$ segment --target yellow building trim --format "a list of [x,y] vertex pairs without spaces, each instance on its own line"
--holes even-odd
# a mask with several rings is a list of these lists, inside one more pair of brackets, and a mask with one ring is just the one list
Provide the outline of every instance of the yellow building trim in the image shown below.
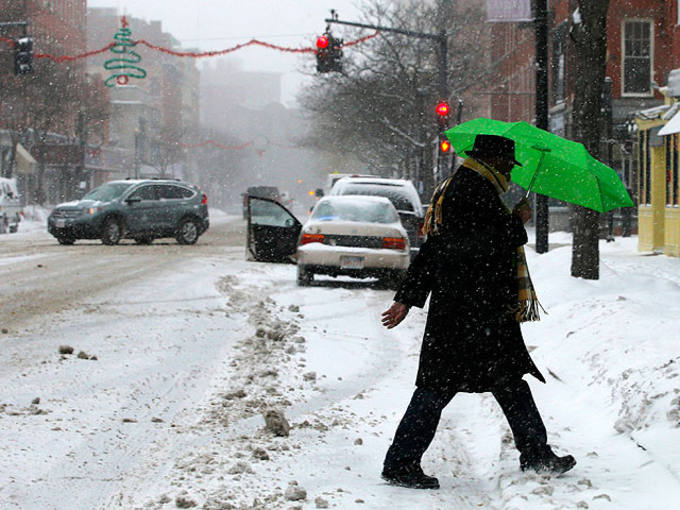
[[653,218],[653,249],[662,249],[664,245],[666,190],[666,151],[665,146],[651,148],[651,203]]
[[635,121],[639,131],[646,131],[652,129],[656,127],[660,127],[665,126],[668,120],[658,119],[651,119],[647,120],[638,118],[637,117]]
[[[673,160],[667,162],[666,143],[654,147],[650,146],[650,132],[666,125],[669,119],[663,119],[661,115],[676,116],[674,104],[676,99],[666,95],[664,103],[668,108],[657,107],[640,112],[635,120],[639,135],[638,168],[638,197],[640,203],[638,207],[638,250],[643,251],[662,251],[667,255],[680,257],[680,207],[667,204],[667,173],[668,165],[672,166]],[[651,142],[658,144],[659,140],[654,136]]]
[[678,207],[667,206],[665,209],[665,229],[664,252],[666,255],[680,257],[680,208]]
[[638,251],[654,251],[653,228],[653,215],[651,206],[639,206],[638,211]]

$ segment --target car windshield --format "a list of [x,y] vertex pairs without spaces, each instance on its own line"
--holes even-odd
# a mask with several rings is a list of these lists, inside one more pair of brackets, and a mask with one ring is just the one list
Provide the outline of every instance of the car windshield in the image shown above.
[[344,221],[357,222],[380,223],[395,223],[399,221],[398,215],[394,209],[390,204],[366,200],[356,201],[330,201],[320,202],[314,210],[312,214],[311,218],[318,221]]
[[405,189],[399,186],[391,185],[351,183],[342,188],[341,195],[356,195],[379,196],[384,197],[389,199],[397,210],[402,211],[414,211],[414,206]]
[[110,201],[121,196],[133,183],[120,182],[115,183],[107,183],[92,190],[83,197],[83,200],[92,200],[105,202]]

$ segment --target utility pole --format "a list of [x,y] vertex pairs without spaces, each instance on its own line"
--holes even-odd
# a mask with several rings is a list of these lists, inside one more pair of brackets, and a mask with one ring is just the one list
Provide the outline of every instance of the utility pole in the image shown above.
[[[411,37],[431,40],[439,45],[439,89],[440,99],[448,101],[449,91],[447,75],[448,77],[448,38],[445,28],[436,34],[419,32],[415,31],[362,23],[341,20],[337,19],[337,15],[333,9],[332,17],[324,20],[327,24],[334,23],[344,25],[376,30],[382,32],[388,32],[395,33]],[[429,196],[434,189],[434,177],[429,168],[424,168],[422,174],[424,191],[424,195]],[[444,175],[444,169],[440,167],[444,164],[444,158],[440,157],[438,163],[438,176]],[[442,0],[447,3],[451,0]]]
[[[613,132],[612,85],[612,79],[606,75],[603,86],[602,101],[602,109],[605,125],[605,136],[607,160],[607,165],[613,168]],[[613,235],[614,219],[614,212],[613,210],[606,213],[607,232],[606,239],[607,242],[612,242],[615,240]]]
[[135,144],[134,157],[134,178],[139,180],[141,165],[144,159],[144,155],[146,140],[146,119],[140,116],[138,120],[139,122],[139,127],[135,130],[134,139]]
[[[536,78],[535,114],[536,126],[549,132],[548,101],[548,38],[547,15],[547,0],[535,0],[534,4],[535,42]],[[548,252],[549,215],[548,196],[536,194],[535,199],[536,252],[540,254]]]
[[81,194],[86,188],[87,186],[84,180],[85,178],[85,162],[86,140],[87,136],[86,132],[85,115],[83,111],[79,111],[77,118],[78,157],[78,161],[74,177],[74,185],[72,191],[77,198],[80,198]]

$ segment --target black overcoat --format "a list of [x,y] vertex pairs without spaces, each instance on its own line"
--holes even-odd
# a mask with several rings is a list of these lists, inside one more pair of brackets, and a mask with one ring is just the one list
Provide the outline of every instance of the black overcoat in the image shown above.
[[453,176],[443,200],[443,221],[438,234],[429,236],[411,265],[395,297],[395,301],[411,306],[423,307],[430,292],[431,296],[416,382],[417,386],[438,390],[476,392],[491,391],[510,379],[519,378],[528,373],[546,382],[531,359],[524,343],[519,325],[509,307],[517,304],[516,250],[528,241],[522,220],[508,211],[494,187],[486,178],[466,167],[464,163]]

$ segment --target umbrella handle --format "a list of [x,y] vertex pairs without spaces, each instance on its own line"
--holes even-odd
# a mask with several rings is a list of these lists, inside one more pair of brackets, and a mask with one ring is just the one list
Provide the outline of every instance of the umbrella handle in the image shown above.
[[524,198],[527,199],[534,183],[540,167],[543,160],[546,152],[550,152],[551,150],[547,148],[542,148],[534,146],[532,148],[536,150],[540,151],[541,155],[534,174],[532,178]]

